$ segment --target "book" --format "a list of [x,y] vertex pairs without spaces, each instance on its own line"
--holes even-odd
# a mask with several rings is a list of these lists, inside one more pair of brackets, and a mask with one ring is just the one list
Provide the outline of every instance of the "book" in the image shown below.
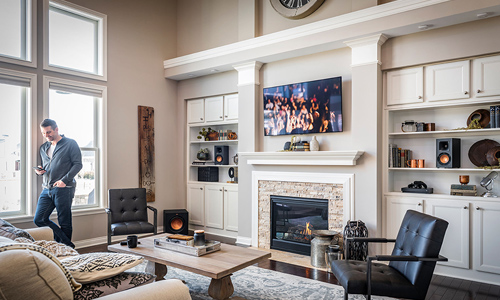
[[397,163],[396,167],[400,167],[399,168],[402,166],[401,163],[401,148],[397,148],[397,152],[396,159]]
[[190,246],[194,246],[194,241],[193,239],[189,240],[174,239],[166,238],[165,241],[169,243],[173,243],[177,244]]
[[397,146],[394,144],[389,144],[388,157],[388,167],[391,168],[392,168],[394,164],[393,163],[393,148]]
[[402,149],[400,153],[401,153],[400,155],[401,163],[401,167],[405,168],[408,167],[406,163],[406,158],[405,154],[407,150],[403,149]]
[[497,128],[496,122],[495,120],[496,106],[490,106],[490,128]]
[[496,105],[495,110],[495,125],[496,127],[494,128],[500,128],[500,105]]

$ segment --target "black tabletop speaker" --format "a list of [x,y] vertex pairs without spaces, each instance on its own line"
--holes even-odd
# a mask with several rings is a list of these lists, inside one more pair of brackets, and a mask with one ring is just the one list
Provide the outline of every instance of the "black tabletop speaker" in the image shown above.
[[460,154],[461,156],[460,147],[460,139],[454,138],[447,138],[443,139],[436,139],[436,168],[460,168]]
[[226,145],[222,146],[214,146],[214,164],[217,165],[228,165],[229,163],[229,147]]
[[164,233],[172,233],[177,234],[188,235],[188,211],[184,209],[178,209],[174,210],[164,210],[164,217],[163,221],[164,227]]

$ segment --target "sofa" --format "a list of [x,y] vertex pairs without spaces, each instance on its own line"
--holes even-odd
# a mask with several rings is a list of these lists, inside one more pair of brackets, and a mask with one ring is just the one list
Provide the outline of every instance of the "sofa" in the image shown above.
[[[188,288],[181,280],[171,279],[154,282],[155,275],[142,272],[141,275],[148,276],[146,280],[129,285],[117,281],[117,278],[127,278],[141,272],[123,272],[113,277],[86,284],[81,284],[76,281],[61,264],[64,260],[54,256],[49,251],[45,251],[38,246],[28,243],[22,243],[0,234],[0,300],[29,299],[92,299],[96,297],[103,300],[124,299],[149,299],[176,300],[191,299]],[[25,230],[36,241],[48,241],[53,240],[53,234],[51,229],[46,227]],[[82,296],[81,291],[89,285],[102,287],[106,285],[111,288],[112,293],[108,290],[106,295],[101,292],[92,294],[93,290],[88,288]],[[120,287],[125,290],[120,291]]]

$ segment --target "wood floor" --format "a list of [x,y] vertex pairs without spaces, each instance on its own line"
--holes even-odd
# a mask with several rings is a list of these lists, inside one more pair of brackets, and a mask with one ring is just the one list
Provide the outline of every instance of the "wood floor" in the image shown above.
[[[436,275],[434,275],[426,298],[428,300],[500,300],[500,285],[494,285],[471,281]],[[304,267],[277,261],[269,260],[258,264],[259,267],[315,280],[334,284],[338,284],[337,279],[330,273],[312,268]],[[78,253],[101,252],[107,252],[107,244],[96,246],[78,249]]]

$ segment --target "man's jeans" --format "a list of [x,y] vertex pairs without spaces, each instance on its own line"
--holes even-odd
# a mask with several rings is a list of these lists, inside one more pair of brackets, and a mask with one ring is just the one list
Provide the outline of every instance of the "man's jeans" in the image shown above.
[[[72,232],[72,214],[71,210],[73,191],[74,187],[68,188],[56,188],[44,189],[43,190],[39,197],[35,215],[34,222],[38,227],[48,226],[53,230],[55,241],[65,244],[74,248],[76,246],[71,242]],[[55,208],[57,210],[57,214],[59,226],[48,218]]]

